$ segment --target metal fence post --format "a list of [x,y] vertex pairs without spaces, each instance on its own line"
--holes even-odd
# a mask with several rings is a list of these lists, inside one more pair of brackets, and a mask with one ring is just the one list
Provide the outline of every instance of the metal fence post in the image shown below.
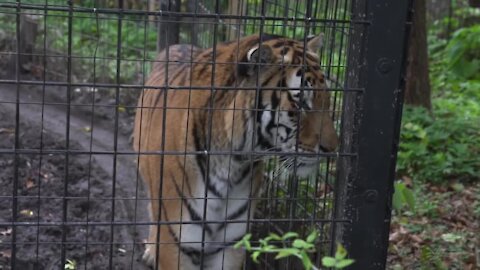
[[365,92],[358,94],[345,94],[342,123],[342,151],[357,153],[357,157],[340,159],[338,163],[339,170],[335,213],[335,218],[350,219],[351,223],[339,225],[335,230],[336,240],[344,244],[355,262],[349,269],[367,270],[372,269],[385,269],[391,212],[391,202],[400,127],[400,123],[403,101],[403,77],[406,48],[408,7],[410,1],[386,0],[357,0],[352,4],[352,19],[367,20],[371,23],[364,25],[353,25],[351,33],[346,87],[362,87]]

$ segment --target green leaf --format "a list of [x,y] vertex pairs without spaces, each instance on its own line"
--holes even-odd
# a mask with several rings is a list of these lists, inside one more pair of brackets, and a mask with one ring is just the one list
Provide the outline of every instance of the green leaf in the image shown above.
[[279,248],[278,247],[274,245],[266,245],[262,247],[261,246],[261,250],[265,252],[270,252],[275,250]]
[[274,240],[279,241],[283,240],[282,239],[282,237],[277,234],[273,233],[270,233],[268,237],[265,238],[266,241]]
[[259,239],[260,246],[262,247],[268,245],[268,243],[266,239]]
[[312,245],[308,243],[301,239],[295,239],[292,245],[292,246],[296,248],[303,249],[307,248]]
[[442,240],[444,240],[446,242],[453,243],[463,238],[461,235],[457,235],[452,233],[445,233],[447,234],[442,234],[441,236]]
[[315,230],[313,231],[307,236],[306,241],[309,243],[314,243],[318,236],[318,231]]
[[403,205],[403,196],[400,192],[396,191],[395,191],[393,195],[392,202],[393,207],[395,210],[400,211],[402,209]]
[[252,260],[256,263],[260,263],[258,261],[258,257],[262,254],[261,253],[260,251],[254,251],[251,256]]
[[344,268],[354,263],[354,260],[352,259],[344,259],[340,261],[339,261],[335,264],[335,268],[340,269]]
[[334,267],[336,263],[336,262],[335,258],[327,256],[326,256],[322,258],[322,265],[326,267]]
[[298,237],[299,236],[298,233],[294,232],[289,232],[285,233],[282,237],[282,240],[286,240],[290,238]]
[[335,254],[335,258],[336,260],[340,260],[344,259],[347,255],[347,251],[345,249],[341,244],[337,244],[337,249]]
[[245,243],[241,240],[238,241],[238,243],[237,241],[233,247],[236,249],[237,249],[243,246],[244,244]]
[[251,245],[250,240],[252,236],[253,235],[249,233],[247,234],[243,237],[241,241],[243,244],[243,245],[247,251],[250,251],[251,249]]
[[404,188],[405,190],[405,185],[401,182],[395,182],[394,185],[394,193],[393,195],[392,202],[394,209],[398,211],[401,210],[404,204],[405,200],[403,192]]
[[244,246],[247,251],[251,251],[251,243],[247,240],[244,241]]
[[301,251],[295,248],[283,248],[285,249],[281,249],[275,258],[276,259],[278,259],[290,256],[299,256],[300,252]]
[[302,252],[301,256],[302,258],[302,262],[306,270],[310,270],[311,269],[313,264],[312,263],[310,259],[310,258],[306,252]]
[[252,236],[249,232],[248,234],[244,235],[244,237],[235,244],[234,247],[235,248],[237,249],[243,246],[246,250],[250,250],[251,248],[251,246],[249,240],[250,240]]
[[414,210],[415,208],[415,200],[413,192],[411,189],[405,188],[402,193],[403,193],[403,197],[405,201],[411,210]]

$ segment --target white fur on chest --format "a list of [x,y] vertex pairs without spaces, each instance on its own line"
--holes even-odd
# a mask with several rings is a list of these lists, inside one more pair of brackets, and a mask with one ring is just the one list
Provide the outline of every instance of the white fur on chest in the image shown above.
[[[193,192],[194,199],[188,199],[190,205],[193,209],[203,220],[206,228],[197,224],[181,224],[181,230],[182,230],[180,239],[183,244],[200,249],[202,241],[205,243],[205,251],[213,250],[226,245],[224,244],[236,240],[247,232],[247,227],[248,213],[252,216],[255,205],[254,201],[249,200],[252,196],[251,185],[251,173],[247,174],[246,179],[241,179],[240,184],[236,185],[230,183],[229,180],[239,180],[240,166],[234,162],[230,161],[230,166],[220,166],[215,169],[211,167],[209,172],[210,178],[210,183],[216,190],[222,194],[221,198],[217,197],[214,193],[207,188],[205,182],[201,179],[197,179],[198,183],[196,188]],[[190,217],[188,211],[183,211],[182,217],[185,221],[189,221]]]

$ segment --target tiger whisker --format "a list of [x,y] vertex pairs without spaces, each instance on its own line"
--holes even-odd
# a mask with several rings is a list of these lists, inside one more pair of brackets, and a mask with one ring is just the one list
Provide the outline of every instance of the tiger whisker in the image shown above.
[[289,170],[293,165],[292,160],[291,158],[287,158],[287,159],[283,161],[277,166],[275,170],[272,171],[272,179],[270,180],[275,180],[279,178],[284,175],[288,175]]

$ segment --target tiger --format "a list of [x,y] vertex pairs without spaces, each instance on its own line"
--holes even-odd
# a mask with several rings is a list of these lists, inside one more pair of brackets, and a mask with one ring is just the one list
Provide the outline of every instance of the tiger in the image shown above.
[[181,269],[241,269],[246,256],[245,251],[233,248],[234,243],[240,240],[248,230],[247,220],[252,218],[262,187],[265,159],[251,153],[280,153],[280,158],[292,160],[292,155],[281,156],[281,153],[299,153],[294,170],[300,176],[307,176],[319,166],[319,153],[335,152],[339,142],[330,110],[330,96],[325,75],[321,69],[318,52],[322,45],[322,35],[310,37],[304,40],[297,40],[275,35],[255,34],[204,49],[187,44],[173,45],[159,53],[139,98],[134,122],[133,147],[138,154],[138,170],[149,192],[151,223],[143,259],[148,264],[162,270]]

